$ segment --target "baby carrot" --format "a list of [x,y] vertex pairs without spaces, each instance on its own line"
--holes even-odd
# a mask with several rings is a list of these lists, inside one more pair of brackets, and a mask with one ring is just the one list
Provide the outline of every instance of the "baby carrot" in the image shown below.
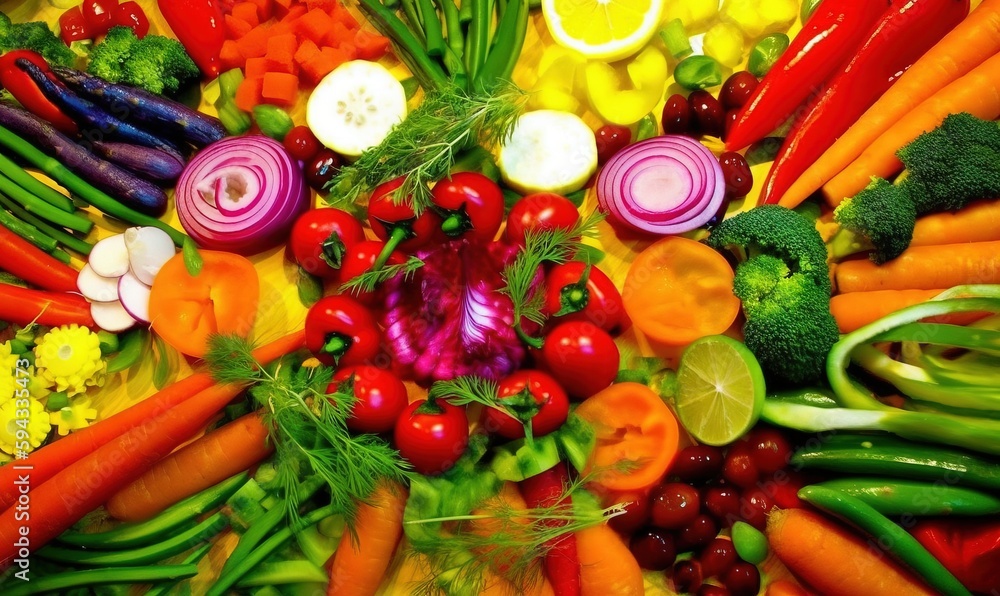
[[603,596],[611,594],[618,596],[644,595],[644,583],[641,568],[627,546],[615,532],[606,524],[601,524],[576,532],[577,543],[581,572],[582,596]]
[[944,288],[968,284],[1000,284],[1000,241],[993,241],[932,246],[918,246],[909,248],[897,258],[882,265],[876,265],[868,259],[847,261],[839,264],[835,272],[835,283],[841,293],[881,290],[927,289]]

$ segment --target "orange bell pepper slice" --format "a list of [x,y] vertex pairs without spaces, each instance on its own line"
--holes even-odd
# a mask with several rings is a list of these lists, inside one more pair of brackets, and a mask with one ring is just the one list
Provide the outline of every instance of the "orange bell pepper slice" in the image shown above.
[[674,414],[658,395],[645,385],[632,382],[614,384],[587,399],[574,412],[594,427],[596,435],[596,445],[585,467],[584,475],[594,473],[594,481],[606,488],[621,491],[642,489],[651,486],[661,480],[674,460],[679,447],[679,427]]
[[179,252],[162,267],[155,278],[150,295],[149,312],[153,330],[167,343],[182,353],[199,358],[204,356],[210,335],[218,333],[248,336],[256,316],[260,292],[258,275],[252,263],[244,257],[232,253],[212,251],[199,251],[204,263],[198,275],[192,276],[185,266],[183,254]]

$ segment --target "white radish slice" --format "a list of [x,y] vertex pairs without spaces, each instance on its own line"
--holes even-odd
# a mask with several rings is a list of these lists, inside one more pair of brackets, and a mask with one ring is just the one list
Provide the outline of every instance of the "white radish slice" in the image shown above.
[[131,271],[143,284],[151,285],[160,268],[175,254],[175,246],[169,235],[162,230],[152,227],[134,227],[126,230],[123,235],[129,258]]
[[119,278],[105,277],[98,275],[88,262],[79,272],[77,282],[77,287],[83,296],[89,300],[97,302],[110,302],[118,300],[118,288]]
[[149,323],[149,300],[151,288],[138,279],[138,277],[131,272],[124,274],[119,280],[118,285],[118,291],[120,302],[131,317],[132,316],[137,322],[144,323]]
[[95,302],[91,303],[91,315],[95,323],[102,329],[109,332],[116,333],[129,329],[136,324],[136,320],[127,312],[120,301],[112,302]]
[[129,256],[123,234],[119,234],[103,239],[95,244],[89,256],[89,262],[95,273],[103,277],[112,278],[117,278],[128,272],[130,267]]

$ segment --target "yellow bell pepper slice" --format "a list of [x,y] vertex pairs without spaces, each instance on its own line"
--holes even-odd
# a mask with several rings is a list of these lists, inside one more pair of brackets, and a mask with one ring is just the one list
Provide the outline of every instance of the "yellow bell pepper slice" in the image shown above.
[[625,67],[632,89],[623,89],[622,77],[613,65],[604,62],[592,61],[586,65],[585,72],[588,99],[593,110],[606,122],[624,126],[629,126],[639,121],[656,106],[663,94],[668,75],[667,62],[662,52],[654,47],[647,47],[627,63]]
[[579,97],[577,91],[581,86],[582,68],[586,61],[582,55],[560,48],[547,48],[539,65],[541,73],[529,96],[528,105],[529,110],[549,109],[582,115],[585,107]]

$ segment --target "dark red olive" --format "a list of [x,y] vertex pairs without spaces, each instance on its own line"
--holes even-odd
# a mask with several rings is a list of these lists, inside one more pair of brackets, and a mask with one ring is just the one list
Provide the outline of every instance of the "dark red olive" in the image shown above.
[[720,448],[706,445],[693,445],[684,448],[679,452],[672,466],[670,474],[676,477],[683,482],[691,483],[708,481],[718,476],[721,472],[724,460],[724,454]]
[[665,134],[691,134],[691,124],[693,116],[690,103],[687,98],[680,94],[674,94],[667,99],[664,106],[662,114],[661,123]]
[[650,518],[653,525],[663,529],[674,530],[682,528],[690,523],[699,515],[700,509],[699,491],[688,484],[676,482],[662,485],[654,488],[650,496]]
[[758,479],[759,474],[751,454],[751,449],[746,442],[741,441],[732,445],[729,450],[723,468],[723,476],[727,482],[741,488],[747,488],[755,485]]
[[678,531],[677,544],[678,550],[682,552],[696,549],[706,545],[714,539],[718,533],[718,526],[711,516],[704,514],[700,514]]
[[[747,440],[751,448],[751,456],[758,470],[764,474],[773,474],[787,465],[792,455],[792,446],[781,432],[775,429],[766,427],[758,427],[748,433]],[[728,155],[724,153],[720,160]]]
[[716,520],[721,527],[727,527],[742,519],[741,514],[741,502],[739,493],[733,488],[729,486],[713,486],[705,489],[703,494],[704,508]]
[[738,556],[731,540],[726,538],[716,537],[706,545],[697,558],[701,564],[704,576],[709,577],[719,576],[729,569],[732,565],[738,561]]
[[595,131],[595,138],[597,149],[598,161],[601,165],[608,160],[616,153],[628,145],[631,141],[632,132],[629,128],[623,126],[607,124],[602,126]]
[[630,495],[623,505],[624,513],[615,516],[610,519],[609,524],[614,529],[620,533],[627,535],[631,534],[646,524],[648,520],[650,511],[650,501],[647,495],[643,494]]
[[672,572],[672,579],[674,590],[679,593],[688,593],[692,592],[700,586],[703,580],[703,577],[699,562],[693,560],[687,560],[683,561],[678,561],[674,566]]
[[772,497],[761,489],[757,488],[745,492],[741,500],[741,515],[746,522],[752,525],[759,530],[763,531],[766,526],[767,516],[775,506]]
[[640,531],[633,536],[630,543],[630,549],[636,560],[643,569],[660,571],[669,568],[674,562],[676,558],[676,550],[674,538],[671,534],[658,529],[652,528]]
[[324,149],[319,150],[312,158],[305,163],[304,170],[305,177],[307,184],[318,192],[325,192],[325,185],[336,176],[342,164],[342,158],[336,153],[329,149]]
[[719,97],[722,107],[726,110],[738,109],[743,107],[753,94],[759,82],[755,76],[746,71],[740,71],[735,73],[728,78],[723,85],[720,92]]
[[725,587],[712,584],[702,584],[697,592],[697,596],[730,596],[730,591]]
[[730,198],[735,199],[745,197],[751,190],[753,186],[753,178],[751,170],[744,156],[736,152],[723,152],[719,158],[726,186],[726,193]]
[[719,101],[707,91],[697,90],[691,93],[688,99],[690,103],[696,130],[699,134],[717,137],[721,138],[724,132],[725,113]]
[[744,562],[738,562],[731,567],[722,575],[721,579],[729,591],[734,596],[755,596],[760,591],[760,574],[756,566],[752,564]]

